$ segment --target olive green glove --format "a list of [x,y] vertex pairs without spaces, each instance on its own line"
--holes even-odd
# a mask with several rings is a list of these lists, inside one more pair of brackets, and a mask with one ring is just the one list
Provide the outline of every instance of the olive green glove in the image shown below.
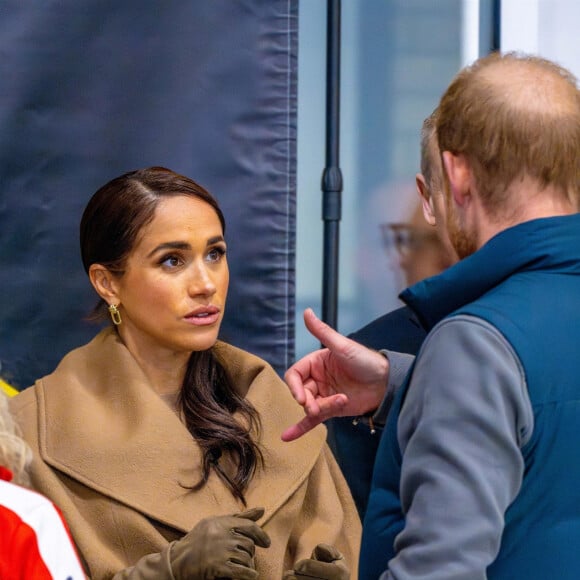
[[171,545],[169,556],[173,574],[177,580],[185,579],[192,580],[211,580],[219,578],[226,578],[234,580],[254,580],[259,578],[254,566],[255,545],[265,548],[270,547],[270,537],[255,523],[264,513],[264,508],[253,508],[239,514],[206,518],[198,523],[185,537]]
[[350,573],[342,555],[336,548],[326,544],[318,544],[313,552],[310,559],[305,559],[298,562],[293,570],[285,572],[283,580],[350,580]]
[[160,553],[151,554],[140,559],[136,565],[115,574],[112,580],[209,580],[220,579],[243,580],[255,580],[259,577],[254,566],[255,545],[266,548],[270,546],[270,537],[255,523],[264,513],[264,508],[254,508],[235,515],[210,517],[202,520],[186,535],[181,539],[171,543]]

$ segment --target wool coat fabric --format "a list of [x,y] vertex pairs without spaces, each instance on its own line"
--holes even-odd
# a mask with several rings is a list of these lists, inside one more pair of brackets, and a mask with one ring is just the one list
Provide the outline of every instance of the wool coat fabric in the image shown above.
[[[207,485],[197,492],[187,489],[200,480],[201,450],[173,409],[162,400],[112,328],[103,330],[88,344],[66,355],[55,371],[11,400],[11,409],[35,455],[31,474],[34,486],[59,506],[67,520],[90,579],[106,579],[131,566],[147,554],[162,552],[169,542],[180,539],[203,518],[241,512],[244,508],[212,471]],[[326,443],[326,431],[322,425],[291,444],[280,440],[281,430],[302,418],[304,413],[271,367],[264,360],[219,341],[213,349],[237,388],[258,411],[262,425],[260,442],[265,467],[258,470],[245,494],[248,507],[265,507],[265,514],[258,522],[273,541],[268,549],[256,547],[256,565],[260,579],[277,580],[300,559],[308,558],[317,543],[329,543],[341,551],[351,572],[351,578],[356,578],[361,529],[356,509],[344,479]]]

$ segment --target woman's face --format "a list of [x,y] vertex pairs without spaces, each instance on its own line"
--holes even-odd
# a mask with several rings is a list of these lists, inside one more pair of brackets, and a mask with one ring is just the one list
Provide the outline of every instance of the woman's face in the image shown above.
[[124,274],[114,280],[123,323],[117,327],[122,339],[131,352],[137,351],[151,361],[166,354],[177,354],[208,349],[215,343],[223,316],[229,280],[229,272],[226,257],[226,246],[220,221],[213,208],[201,199],[185,196],[164,198],[158,205],[153,219],[141,232],[136,245],[128,257]]

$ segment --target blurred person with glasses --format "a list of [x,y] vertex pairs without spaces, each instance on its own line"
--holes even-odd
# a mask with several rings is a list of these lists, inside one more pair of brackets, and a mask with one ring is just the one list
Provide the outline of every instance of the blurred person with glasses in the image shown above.
[[425,223],[422,204],[417,203],[408,222],[393,222],[380,224],[381,238],[391,266],[396,272],[400,272],[403,276],[402,287],[410,286],[428,277],[438,274],[451,264],[450,258],[444,246],[436,232]]
[[[390,223],[380,224],[383,243],[386,251],[403,273],[405,280],[403,287],[410,286],[428,277],[438,274],[457,261],[458,257],[448,237],[446,226],[446,214],[442,178],[442,169],[435,129],[437,109],[423,121],[421,132],[420,151],[421,155],[420,166],[421,172],[415,176],[416,188],[419,198],[409,221],[405,223]],[[385,348],[385,339],[392,340],[394,345],[388,348],[415,355],[426,333],[411,310],[405,306],[378,318],[349,336],[355,340],[371,348]]]

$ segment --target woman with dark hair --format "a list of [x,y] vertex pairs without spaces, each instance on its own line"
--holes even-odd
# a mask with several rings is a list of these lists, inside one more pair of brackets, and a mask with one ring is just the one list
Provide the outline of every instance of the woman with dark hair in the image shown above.
[[347,486],[327,446],[324,427],[290,446],[280,440],[280,427],[302,418],[302,409],[294,402],[283,382],[264,360],[217,340],[224,312],[228,283],[224,217],[215,199],[197,183],[165,168],[155,167],[128,173],[110,181],[93,195],[83,214],[80,230],[82,261],[100,300],[94,315],[110,313],[112,324],[86,345],[66,355],[55,371],[13,399],[13,411],[37,456],[32,468],[33,485],[62,508],[90,578],[174,579],[259,578],[270,580],[305,577],[335,580],[355,578],[361,526]]

